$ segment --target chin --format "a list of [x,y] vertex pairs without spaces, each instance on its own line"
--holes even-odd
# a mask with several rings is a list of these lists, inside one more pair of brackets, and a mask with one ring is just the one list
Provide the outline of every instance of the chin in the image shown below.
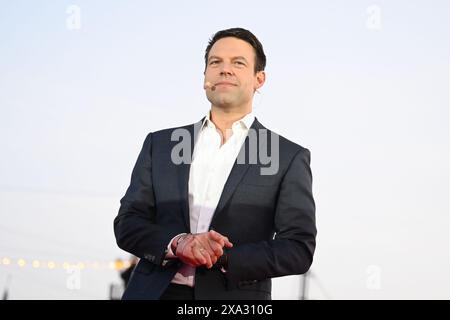
[[217,96],[212,97],[208,95],[208,100],[214,105],[218,107],[228,107],[234,105],[236,101],[233,98],[225,96],[221,96],[217,97]]
[[233,106],[235,104],[234,101],[227,99],[222,99],[224,100],[219,100],[215,105],[219,107],[225,108],[229,108]]

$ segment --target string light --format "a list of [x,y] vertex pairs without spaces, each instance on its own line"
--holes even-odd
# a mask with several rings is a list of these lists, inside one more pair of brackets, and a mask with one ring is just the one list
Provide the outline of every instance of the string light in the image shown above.
[[114,266],[114,267],[116,270],[120,270],[124,268],[124,264],[122,260],[116,260]]
[[0,267],[5,266],[18,266],[19,268],[23,268],[30,267],[34,269],[46,269],[53,270],[62,269],[66,270],[71,268],[75,269],[86,270],[84,269],[96,270],[109,269],[119,271],[125,270],[131,266],[130,261],[119,259],[112,261],[103,262],[99,261],[92,261],[88,262],[84,261],[80,261],[73,263],[67,261],[63,261],[59,262],[52,260],[45,261],[42,259],[30,259],[31,263],[27,263],[27,261],[23,258],[19,258],[15,259],[10,257],[0,257]]
[[17,262],[17,263],[19,266],[20,267],[24,267],[26,265],[26,261],[23,259],[19,259]]

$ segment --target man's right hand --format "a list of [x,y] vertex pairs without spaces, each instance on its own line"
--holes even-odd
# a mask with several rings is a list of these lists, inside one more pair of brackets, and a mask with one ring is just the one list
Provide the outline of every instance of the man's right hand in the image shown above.
[[205,265],[209,269],[216,263],[218,258],[223,255],[223,247],[231,248],[233,245],[228,238],[213,230],[208,231],[210,232],[195,234],[182,235],[183,239],[174,239],[174,241],[179,243],[176,246],[176,256],[183,262],[194,267]]

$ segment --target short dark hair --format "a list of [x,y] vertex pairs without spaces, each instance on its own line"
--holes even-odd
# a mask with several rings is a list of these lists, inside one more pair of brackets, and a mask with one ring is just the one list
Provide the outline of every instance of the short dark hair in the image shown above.
[[229,29],[223,30],[216,32],[213,36],[209,41],[208,45],[205,52],[205,71],[207,66],[209,53],[213,45],[220,39],[227,37],[234,37],[242,40],[247,42],[254,48],[255,54],[255,65],[254,72],[263,71],[266,65],[266,57],[262,45],[255,35],[248,30],[241,28],[231,28]]

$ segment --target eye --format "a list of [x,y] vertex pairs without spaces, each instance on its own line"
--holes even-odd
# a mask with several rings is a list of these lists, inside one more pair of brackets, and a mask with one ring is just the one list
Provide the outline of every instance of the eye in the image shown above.
[[234,61],[234,63],[235,67],[239,68],[243,68],[247,66],[246,65],[245,62],[241,61]]
[[217,64],[220,62],[217,60],[212,60],[212,62],[211,60],[209,64],[212,65]]

